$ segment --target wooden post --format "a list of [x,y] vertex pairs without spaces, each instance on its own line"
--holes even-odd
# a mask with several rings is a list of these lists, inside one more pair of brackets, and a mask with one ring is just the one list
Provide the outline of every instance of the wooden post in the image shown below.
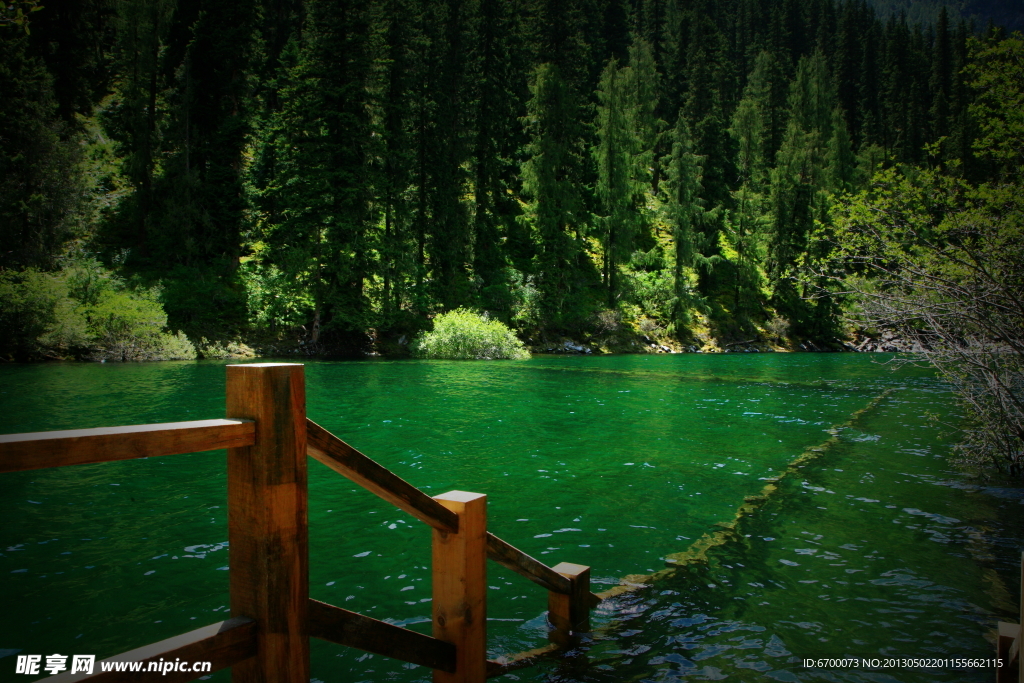
[[435,638],[452,643],[456,648],[456,665],[454,673],[434,670],[434,683],[483,683],[486,679],[486,495],[459,491],[452,491],[433,498],[445,507],[458,515],[458,529],[454,533],[434,528],[432,548],[433,618],[433,634]]
[[232,667],[233,683],[307,683],[309,679],[307,479],[304,367],[300,364],[248,364],[227,366],[227,416],[255,420],[255,442],[253,446],[228,448],[228,493],[230,605],[232,617],[250,617],[257,622],[257,655]]
[[563,562],[553,567],[554,571],[569,579],[571,585],[569,594],[558,593],[549,590],[549,621],[554,627],[551,637],[552,642],[561,645],[570,645],[572,633],[590,632],[589,616],[590,588],[590,567],[566,562]]
[[998,623],[996,654],[1003,664],[997,671],[996,679],[997,683],[1024,683],[1024,658],[1020,651],[1024,641],[1024,552],[1021,556],[1021,568],[1020,587],[1021,593],[1018,623],[1014,624],[1003,622]]
[[998,622],[996,653],[997,657],[1003,664],[996,669],[996,683],[1017,683],[1018,673],[1014,671],[1010,654],[1011,648],[1021,632],[1020,625],[1003,622]]

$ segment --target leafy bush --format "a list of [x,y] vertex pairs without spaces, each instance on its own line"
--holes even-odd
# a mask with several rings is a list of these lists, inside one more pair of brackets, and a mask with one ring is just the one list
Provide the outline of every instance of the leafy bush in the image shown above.
[[435,317],[433,331],[422,334],[413,343],[413,353],[420,357],[434,359],[510,359],[517,360],[529,358],[530,354],[521,342],[506,325],[497,320],[491,320],[473,311],[461,308]]
[[135,290],[91,259],[69,264],[62,270],[50,273],[31,269],[0,272],[0,324],[6,332],[0,336],[0,355],[21,360],[76,357],[97,360],[119,360],[123,361],[196,359],[196,349],[182,333],[172,334],[166,330],[167,317],[159,301],[157,290]]
[[22,271],[0,271],[0,324],[5,332],[0,337],[0,354],[6,357],[21,359],[36,357],[57,358],[80,352],[90,345],[90,340],[87,329],[87,319],[78,301],[70,297],[67,280],[60,273],[54,274],[28,269]]
[[94,358],[127,361],[167,359],[172,360],[195,359],[196,351],[180,333],[176,336],[164,332],[168,317],[159,303],[156,290],[137,292],[107,290],[101,293],[97,304],[88,308],[89,328],[99,349],[93,354]]

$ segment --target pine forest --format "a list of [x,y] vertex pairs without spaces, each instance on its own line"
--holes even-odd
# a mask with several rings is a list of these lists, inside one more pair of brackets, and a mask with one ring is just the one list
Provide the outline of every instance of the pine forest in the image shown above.
[[[131,360],[154,342],[136,329],[154,329],[164,357],[194,357],[242,340],[286,352],[343,356],[397,353],[439,313],[466,308],[503,322],[536,349],[566,338],[616,351],[654,343],[675,350],[750,341],[838,348],[855,333],[858,300],[835,284],[835,242],[888,173],[890,187],[934,176],[970,189],[1019,177],[1021,111],[995,101],[984,79],[1002,74],[1020,99],[1021,38],[941,9],[922,22],[857,0],[121,0],[18,0],[3,10],[0,42],[0,320],[7,331],[0,350],[9,359],[82,356],[99,345]],[[1003,155],[981,151],[979,140],[1011,141]]]

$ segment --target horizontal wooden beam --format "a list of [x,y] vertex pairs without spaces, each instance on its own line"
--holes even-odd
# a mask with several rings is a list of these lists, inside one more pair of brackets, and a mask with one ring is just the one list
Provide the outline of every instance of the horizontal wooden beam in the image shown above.
[[0,435],[0,472],[7,472],[196,452],[252,445],[255,439],[255,427],[253,421],[232,419],[209,420],[71,430]]
[[315,600],[309,599],[309,635],[323,640],[423,666],[448,672],[455,672],[455,646],[450,643]]
[[502,657],[496,660],[487,660],[487,678],[491,678],[504,675],[515,670],[532,666],[541,660],[563,653],[565,649],[553,643],[542,647],[512,655]]
[[307,419],[307,451],[310,456],[386,501],[437,529],[455,532],[458,528],[458,517],[435,500],[346,443],[326,429]]
[[[246,618],[233,618],[226,621],[220,622],[96,662],[92,674],[80,673],[71,673],[71,660],[67,660],[68,671],[41,679],[47,683],[74,683],[86,681],[90,683],[131,683],[159,681],[163,683],[184,683],[232,665],[254,656],[256,652],[256,622]],[[141,671],[104,671],[103,663],[142,662]],[[163,671],[163,663],[174,663],[179,660],[189,664],[190,671]],[[191,664],[208,661],[212,664],[209,671],[191,671]],[[149,662],[160,665],[159,669],[149,670]]]

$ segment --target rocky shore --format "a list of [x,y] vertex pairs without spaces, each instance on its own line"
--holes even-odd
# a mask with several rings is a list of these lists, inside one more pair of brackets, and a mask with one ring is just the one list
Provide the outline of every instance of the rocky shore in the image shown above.
[[672,339],[657,339],[644,335],[629,340],[617,339],[596,339],[581,341],[567,337],[537,340],[531,340],[529,347],[532,353],[539,354],[585,355],[615,353],[640,353],[663,354],[692,353],[754,353],[799,352],[920,353],[925,351],[918,342],[899,338],[887,332],[877,336],[869,336],[858,333],[854,335],[852,340],[824,344],[810,340],[774,340],[754,339],[734,341],[726,341],[714,339],[703,340],[699,343],[684,344]]

